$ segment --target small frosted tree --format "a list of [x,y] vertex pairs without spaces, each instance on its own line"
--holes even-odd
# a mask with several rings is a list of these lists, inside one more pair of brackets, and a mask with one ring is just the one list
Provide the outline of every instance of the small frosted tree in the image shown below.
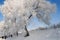
[[49,25],[50,24],[49,19],[50,21],[50,13],[51,15],[54,11],[55,13],[56,7],[56,5],[49,2],[50,1],[42,0],[5,0],[3,5],[0,6],[0,9],[5,19],[5,25],[7,25],[7,27],[5,26],[7,30],[8,28],[7,32],[5,29],[6,33],[5,31],[4,35],[8,35],[13,34],[17,32],[21,29],[21,30],[25,29],[27,34],[28,34],[27,26],[29,23],[30,19],[33,19],[31,18],[36,16],[40,22],[41,19],[44,23],[45,23]]

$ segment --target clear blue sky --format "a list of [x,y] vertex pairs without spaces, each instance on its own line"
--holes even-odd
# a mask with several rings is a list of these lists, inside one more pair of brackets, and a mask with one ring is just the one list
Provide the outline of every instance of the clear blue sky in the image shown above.
[[[52,14],[52,16],[51,16],[52,19],[51,19],[51,24],[56,24],[60,22],[60,0],[49,0],[51,3],[56,3],[57,6],[57,9],[55,14]],[[33,26],[36,27],[41,25],[42,26],[46,25],[43,22],[40,22],[37,20],[37,18],[35,18],[31,20],[31,23],[30,23],[29,28],[31,28]],[[3,20],[3,17],[0,11],[0,21]],[[0,0],[0,5],[2,5],[4,0]],[[32,22],[33,22],[33,23]],[[32,24],[31,24],[32,23]]]

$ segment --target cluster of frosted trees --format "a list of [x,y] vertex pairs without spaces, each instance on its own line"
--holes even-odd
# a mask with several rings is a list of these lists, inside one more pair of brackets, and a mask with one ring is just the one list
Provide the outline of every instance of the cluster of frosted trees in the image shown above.
[[3,35],[8,35],[13,34],[17,32],[21,29],[23,32],[25,29],[28,34],[27,25],[29,25],[30,21],[29,23],[30,19],[33,19],[31,18],[36,16],[38,19],[39,20],[41,20],[45,23],[49,25],[50,24],[49,19],[50,21],[50,13],[51,15],[54,11],[55,13],[56,7],[56,5],[49,2],[50,1],[42,0],[5,0],[3,5],[0,5],[0,10],[2,13],[5,19],[4,20],[3,27],[1,24],[1,26],[3,29],[0,28],[0,32],[1,30],[4,31],[0,33],[3,33]]

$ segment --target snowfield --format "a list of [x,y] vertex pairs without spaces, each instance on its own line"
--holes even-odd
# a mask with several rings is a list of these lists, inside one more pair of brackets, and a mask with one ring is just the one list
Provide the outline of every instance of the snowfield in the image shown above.
[[60,28],[53,29],[52,27],[52,29],[48,29],[44,30],[37,29],[30,31],[29,30],[30,36],[26,37],[24,37],[24,33],[19,33],[19,34],[18,38],[15,34],[15,36],[11,38],[12,37],[10,37],[5,40],[60,40]]

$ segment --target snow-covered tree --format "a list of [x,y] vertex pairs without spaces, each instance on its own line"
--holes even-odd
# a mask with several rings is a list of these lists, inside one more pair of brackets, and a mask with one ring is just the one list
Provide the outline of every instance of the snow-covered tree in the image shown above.
[[[5,20],[4,25],[7,25],[7,27],[5,26],[3,26],[7,28],[5,30],[7,31],[3,33],[5,34],[3,35],[8,35],[13,34],[17,32],[21,29],[22,30],[26,29],[26,27],[29,23],[30,19],[33,19],[31,18],[36,16],[38,19],[39,20],[41,20],[45,23],[49,25],[50,24],[49,19],[50,21],[50,13],[51,15],[54,11],[55,13],[56,7],[56,5],[52,3],[48,2],[50,1],[44,0],[5,0],[3,5],[0,6],[0,9],[5,19],[3,20]],[[4,30],[3,29],[3,31],[4,31]]]

